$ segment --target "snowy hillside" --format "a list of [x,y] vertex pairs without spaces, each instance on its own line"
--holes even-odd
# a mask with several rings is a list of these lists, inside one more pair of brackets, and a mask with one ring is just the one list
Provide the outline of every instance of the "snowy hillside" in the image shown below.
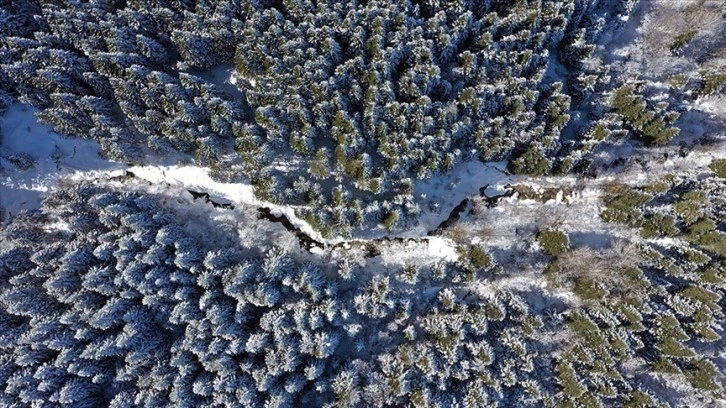
[[0,6],[0,406],[127,407],[143,406],[296,407],[726,407],[726,25],[724,5],[717,1],[569,0],[554,2],[409,2],[319,3],[309,1],[40,3],[30,0]]

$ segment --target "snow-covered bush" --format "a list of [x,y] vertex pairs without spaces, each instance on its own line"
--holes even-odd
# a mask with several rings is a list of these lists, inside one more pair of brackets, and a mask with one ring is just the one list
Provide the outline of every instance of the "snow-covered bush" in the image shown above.
[[542,229],[537,234],[537,240],[544,253],[551,256],[557,256],[564,252],[569,247],[569,242],[567,234],[561,231],[550,229]]

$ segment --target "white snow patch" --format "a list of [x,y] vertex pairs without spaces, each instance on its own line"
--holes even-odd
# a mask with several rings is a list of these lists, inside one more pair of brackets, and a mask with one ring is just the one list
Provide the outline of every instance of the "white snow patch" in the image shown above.
[[468,197],[479,196],[480,189],[489,183],[488,194],[504,192],[504,185],[511,182],[514,178],[505,171],[507,161],[488,163],[483,163],[479,161],[469,161],[458,164],[451,172],[444,175],[438,175],[426,180],[416,182],[414,186],[414,197],[426,199],[421,201],[421,212],[414,226],[399,236],[407,237],[414,236],[422,236],[437,227],[449,217],[449,212],[463,200]]
[[199,74],[201,77],[216,85],[218,89],[223,91],[235,97],[241,97],[241,94],[236,85],[237,81],[235,74],[235,70],[233,66],[229,64],[223,64]]
[[72,233],[72,232],[68,223],[61,220],[56,220],[55,222],[45,225],[44,228],[47,231],[57,231],[67,233]]
[[448,261],[452,262],[457,260],[458,256],[455,243],[450,239],[442,237],[428,237],[426,241],[413,241],[401,243],[390,242],[379,246],[381,253],[381,263],[389,268],[395,266],[418,265],[416,266],[429,265],[441,261]]
[[456,245],[452,240],[440,237],[429,237],[427,247],[428,255],[444,260],[449,261],[453,261],[457,260],[458,256],[457,252]]
[[657,238],[649,239],[646,241],[668,248],[681,247],[685,244],[681,240],[671,237],[661,237]]

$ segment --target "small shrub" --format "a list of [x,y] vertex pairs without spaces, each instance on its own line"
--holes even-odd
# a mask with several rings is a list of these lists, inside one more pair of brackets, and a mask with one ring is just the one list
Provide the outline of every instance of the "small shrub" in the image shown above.
[[626,223],[632,225],[637,225],[643,215],[638,208],[652,199],[652,195],[640,193],[632,190],[630,190],[620,192],[605,198],[605,203],[606,209],[600,214],[604,221],[609,222],[613,222]]
[[665,193],[670,190],[671,185],[666,179],[662,179],[649,184],[644,187],[644,191],[650,194],[656,195]]
[[635,88],[631,85],[624,85],[613,92],[610,103],[612,108],[619,114],[623,116],[627,120],[631,121],[640,117],[646,108],[646,104],[642,101],[642,97],[634,95]]
[[651,406],[655,404],[651,396],[639,390],[634,390],[628,395],[627,400],[622,407],[631,408]]
[[726,268],[722,269],[721,273],[717,267],[711,267],[706,269],[702,272],[701,279],[703,282],[711,284],[720,284],[724,282],[723,276],[726,271]]
[[659,349],[665,356],[678,357],[691,357],[694,355],[693,351],[686,347],[679,341],[675,339],[671,338],[666,338],[657,345]]
[[665,236],[674,236],[679,231],[674,227],[675,220],[673,216],[660,214],[656,214],[651,216],[644,221],[640,231],[641,236],[644,238],[653,238]]
[[314,161],[313,159],[309,166],[309,173],[316,179],[324,179],[330,176],[331,169],[330,169],[328,153],[323,147],[316,152]]
[[713,160],[709,167],[714,172],[717,177],[726,179],[726,159],[716,159],[714,160]]
[[672,206],[673,210],[681,217],[685,225],[691,225],[703,216],[702,208],[706,202],[706,194],[700,191],[689,191],[681,196],[680,201],[676,203]]
[[564,252],[569,247],[569,240],[567,235],[563,232],[550,229],[543,229],[538,232],[537,237],[540,246],[545,253],[552,256],[556,256]]
[[471,246],[459,246],[457,250],[459,255],[460,272],[462,273],[461,278],[464,281],[469,282],[473,282],[476,278],[477,271],[485,270],[491,268],[493,265],[493,261],[489,253],[483,248],[477,245],[473,245]]
[[540,176],[545,174],[550,167],[550,162],[542,151],[536,146],[532,146],[513,159],[509,164],[509,171],[516,174],[526,174],[534,176]]
[[670,76],[667,80],[667,82],[671,87],[671,88],[680,90],[681,89],[688,83],[689,79],[689,77],[685,75],[683,75],[677,74],[679,75],[674,75]]
[[721,296],[711,291],[695,285],[691,285],[681,291],[681,295],[689,299],[694,302],[699,302],[707,306],[713,310],[719,310],[718,302],[721,298]]
[[556,379],[561,388],[564,395],[571,398],[577,398],[585,392],[577,379],[576,374],[572,367],[566,362],[559,362],[555,364],[555,369],[557,373]]
[[606,354],[607,344],[596,324],[588,317],[578,312],[569,316],[568,321],[568,327],[581,337],[585,346],[593,350],[602,355]]
[[692,386],[699,389],[715,391],[721,389],[717,382],[717,378],[721,375],[716,368],[709,360],[697,360],[692,362],[691,362],[684,367],[682,371],[689,382]]
[[417,283],[419,278],[419,270],[417,266],[412,265],[408,265],[404,267],[401,275],[401,280],[404,282],[412,285]]
[[703,265],[711,259],[707,255],[700,251],[693,249],[687,248],[684,253],[685,259],[690,263],[697,265]]
[[601,299],[608,293],[598,286],[597,282],[591,279],[577,279],[574,286],[573,291],[576,295],[582,299],[587,300],[596,300]]
[[716,229],[716,223],[710,219],[702,219],[692,224],[689,228],[689,240],[693,242],[698,242],[710,232]]
[[601,123],[599,123],[593,127],[588,133],[594,140],[600,141],[604,140],[608,135],[609,137],[610,132],[606,127],[606,126]]
[[662,356],[659,360],[652,364],[652,368],[654,372],[663,373],[673,374],[677,374],[681,373],[677,366],[668,361],[668,359]]
[[710,74],[706,75],[702,78],[701,86],[696,90],[696,96],[701,97],[710,95],[720,91],[726,84],[726,73],[718,73],[714,74]]
[[390,231],[394,229],[398,221],[399,217],[399,216],[398,212],[394,211],[390,212],[387,216],[386,215],[383,221],[383,226],[384,226],[386,230]]
[[506,316],[505,312],[497,305],[493,303],[489,303],[485,306],[484,310],[486,318],[493,321],[499,321],[503,320]]
[[683,48],[694,38],[698,31],[699,30],[693,29],[686,32],[680,34],[675,37],[669,48],[673,54],[678,55]]
[[553,287],[558,287],[558,273],[560,269],[557,260],[548,264],[545,268],[543,272],[546,280],[549,285]]
[[685,238],[690,242],[696,244],[705,249],[716,253],[723,256],[726,256],[726,234],[720,231],[716,230],[716,223],[709,219],[702,219],[690,226],[688,234]]
[[562,175],[567,173],[571,171],[575,164],[575,159],[572,157],[565,157],[558,162],[555,166],[553,170],[553,175]]
[[721,336],[707,325],[700,324],[698,325],[694,325],[693,328],[700,340],[708,342],[712,342],[720,340]]
[[649,145],[658,145],[663,144],[669,141],[679,133],[679,129],[674,127],[668,127],[677,117],[677,112],[672,111],[664,114],[656,106],[656,110],[649,109],[642,96],[635,93],[635,87],[632,85],[624,85],[613,92],[610,102],[611,108],[624,119],[630,129],[634,132],[635,136],[642,140]]
[[476,269],[484,269],[490,267],[492,263],[492,259],[485,249],[479,246],[475,245],[469,248],[468,258],[472,265]]

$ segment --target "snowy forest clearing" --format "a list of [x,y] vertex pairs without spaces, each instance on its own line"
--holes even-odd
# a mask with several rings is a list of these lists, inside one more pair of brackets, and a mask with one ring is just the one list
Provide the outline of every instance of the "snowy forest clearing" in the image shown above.
[[[139,178],[153,184],[165,184],[173,188],[202,191],[237,204],[271,207],[275,211],[288,217],[296,226],[315,239],[331,244],[342,242],[343,237],[324,239],[306,223],[295,216],[294,209],[276,205],[256,199],[251,185],[243,183],[223,183],[212,179],[207,168],[192,166],[169,165],[129,166],[99,157],[100,148],[96,142],[73,137],[63,137],[52,131],[50,126],[39,124],[34,114],[37,110],[22,104],[15,104],[8,109],[0,119],[0,159],[2,174],[0,189],[1,204],[4,212],[8,215],[39,208],[41,192],[52,190],[63,179],[78,181],[119,177],[127,170]],[[396,235],[404,238],[422,237],[446,219],[451,209],[466,197],[477,195],[483,184],[489,183],[494,191],[501,191],[504,185],[511,181],[511,177],[504,174],[503,169],[506,163],[483,164],[479,162],[467,162],[458,167],[446,177],[435,177],[415,185],[415,193],[422,201],[424,209],[420,218],[414,226]],[[385,231],[378,230],[373,236],[386,236]]]
[[[65,185],[87,181],[115,185],[119,188],[150,189],[154,191],[165,191],[172,195],[183,194],[190,190],[208,193],[212,201],[225,201],[249,208],[265,207],[272,208],[273,213],[284,216],[311,238],[330,246],[345,247],[344,238],[324,239],[305,222],[296,217],[293,209],[258,200],[254,196],[252,186],[244,183],[224,183],[213,180],[208,169],[194,166],[130,166],[101,158],[99,154],[100,148],[95,142],[72,137],[63,137],[52,131],[49,126],[39,124],[34,114],[36,110],[21,104],[14,104],[0,119],[0,154],[2,177],[0,184],[0,206],[3,212],[3,222],[9,222],[13,216],[40,208],[40,202],[45,193],[61,188]],[[429,229],[433,229],[448,213],[447,206],[453,207],[460,197],[475,193],[478,189],[473,180],[480,180],[474,172],[476,168],[487,170],[491,167],[477,166],[465,166],[461,172],[456,172],[455,194],[447,194],[441,207],[428,212],[427,223],[401,235],[406,238],[425,237]],[[450,241],[439,237],[429,237],[424,245],[425,252],[434,257],[446,260],[455,260],[455,251]],[[438,199],[444,195],[442,190],[450,188],[439,181],[437,186],[427,188],[422,191],[433,192],[433,198]],[[384,253],[385,257],[396,258],[390,250],[401,245],[392,243]],[[414,249],[411,255],[420,257],[420,250]],[[125,177],[129,173],[134,177]],[[116,180],[123,179],[119,184]]]
[[[616,154],[627,157],[630,165],[604,172],[598,179],[578,178],[571,176],[549,177],[513,176],[505,172],[506,163],[483,164],[479,162],[465,162],[446,176],[436,176],[415,185],[415,196],[422,201],[422,212],[410,227],[391,235],[380,230],[348,240],[338,237],[325,239],[306,222],[295,216],[295,209],[258,200],[249,184],[220,182],[211,178],[209,169],[193,166],[128,166],[100,158],[98,146],[94,142],[58,135],[46,126],[38,124],[31,108],[16,103],[2,118],[2,143],[3,177],[0,186],[0,196],[6,222],[19,212],[39,208],[42,195],[63,185],[88,181],[116,186],[120,189],[147,189],[172,195],[188,195],[187,190],[208,193],[211,201],[231,203],[240,210],[269,207],[275,215],[284,216],[304,234],[323,245],[310,251],[333,260],[355,259],[368,268],[379,263],[387,268],[411,265],[424,266],[443,261],[457,261],[460,245],[485,245],[510,277],[491,281],[497,288],[525,290],[546,285],[540,275],[527,273],[533,260],[530,254],[536,247],[535,235],[541,228],[556,228],[567,231],[572,246],[601,250],[609,247],[618,239],[631,240],[634,231],[617,225],[604,223],[600,218],[602,207],[602,186],[615,181],[632,185],[640,183],[647,177],[660,177],[667,174],[695,174],[707,167],[714,158],[726,158],[726,150],[719,148],[693,150],[684,157],[678,155],[662,156],[666,149],[617,149]],[[451,210],[465,198],[472,199],[468,209],[436,236],[427,236],[443,222]],[[523,196],[519,193],[500,199],[490,208],[480,194],[484,185],[488,196],[512,190],[531,192]],[[375,255],[380,257],[377,262],[365,261],[370,245],[376,245]],[[273,233],[263,245],[286,242]],[[25,157],[28,164],[24,169],[10,159]],[[249,230],[250,226],[238,224],[241,230]],[[671,240],[668,244],[677,246],[679,242]],[[399,243],[390,238],[404,238]]]
[[[690,151],[685,155],[667,155],[668,148],[615,148],[616,157],[627,157],[630,166],[605,172],[596,180],[571,176],[549,177],[514,176],[505,172],[506,162],[486,164],[479,162],[465,162],[446,175],[433,177],[415,184],[414,195],[421,200],[422,213],[410,226],[393,234],[377,229],[354,239],[358,241],[385,237],[424,238],[446,219],[450,211],[466,198],[472,198],[478,207],[485,207],[479,197],[483,187],[488,186],[485,193],[491,195],[505,192],[512,186],[527,186],[535,191],[550,190],[561,191],[552,199],[544,202],[521,198],[519,194],[503,199],[492,209],[479,208],[470,227],[466,227],[468,215],[464,213],[454,235],[464,234],[471,243],[483,242],[496,247],[510,248],[524,231],[531,232],[543,227],[562,227],[571,232],[574,245],[603,245],[602,240],[613,232],[614,226],[603,224],[599,218],[601,207],[601,186],[614,181],[635,185],[650,177],[660,177],[667,174],[679,175],[696,172],[705,168],[715,159],[726,158],[726,150],[722,143]],[[189,190],[207,192],[211,199],[252,207],[270,207],[275,214],[286,216],[292,224],[316,241],[340,247],[347,240],[341,237],[324,238],[308,224],[296,216],[295,209],[258,200],[254,195],[252,186],[245,183],[225,183],[212,179],[209,169],[195,166],[170,165],[128,166],[99,157],[100,148],[95,142],[72,137],[63,137],[52,131],[50,126],[38,124],[34,109],[20,103],[10,107],[0,120],[0,162],[3,166],[0,187],[0,203],[6,220],[13,214],[39,208],[42,193],[55,189],[66,180],[73,181],[115,179],[129,172],[137,178],[157,187],[166,185],[170,192]],[[452,245],[441,242],[431,247],[433,252],[440,251],[443,258],[451,257]]]
[[52,126],[40,124],[34,114],[38,110],[23,104],[13,104],[0,118],[0,208],[0,216],[3,222],[12,215],[16,215],[24,211],[36,209],[40,206],[41,193],[57,187],[59,179],[82,174],[91,174],[125,168],[122,164],[106,160],[99,156],[100,147],[95,142],[79,138],[65,138],[52,131]]
[[[52,191],[69,182],[92,181],[103,184],[117,185],[119,189],[150,189],[155,192],[164,191],[172,195],[185,194],[189,190],[207,192],[212,200],[226,200],[241,208],[270,207],[276,214],[284,214],[291,223],[313,239],[340,252],[350,259],[359,259],[364,265],[365,237],[357,237],[349,244],[342,238],[324,239],[305,222],[296,217],[292,209],[255,199],[251,185],[241,183],[223,183],[211,179],[208,169],[192,166],[128,166],[98,157],[98,146],[93,142],[70,137],[61,137],[46,126],[38,124],[32,109],[16,104],[4,114],[2,148],[4,164],[0,195],[7,220],[20,212],[39,208],[41,199],[45,192]],[[394,234],[400,238],[414,238],[405,242],[387,241],[378,245],[381,264],[387,267],[410,265],[430,265],[439,261],[454,261],[458,258],[457,243],[450,239],[451,234],[427,237],[428,233],[436,228],[463,198],[478,196],[482,184],[489,184],[487,191],[491,194],[504,191],[508,183],[525,181],[503,173],[504,163],[487,165],[477,162],[469,162],[460,166],[450,174],[450,178],[436,177],[416,185],[416,195],[430,204],[425,206],[417,223],[410,229]],[[507,200],[500,200],[502,208],[486,209],[483,214],[489,221],[480,225],[496,229],[490,233],[497,238],[492,242],[475,237],[487,235],[475,228],[465,234],[472,236],[471,243],[482,241],[499,248],[516,247],[523,229],[531,232],[530,224],[542,216],[542,210],[536,202],[521,202],[514,197]],[[576,204],[550,203],[544,207],[570,216],[574,209],[584,207],[588,211],[579,211],[577,215],[597,220],[597,211],[592,211],[598,197],[591,195],[585,199],[575,198]],[[32,159],[31,166],[23,170],[7,159],[23,154]],[[573,178],[549,179],[546,186],[553,187],[574,182]],[[278,235],[271,235],[267,244],[282,242]],[[314,250],[321,255],[328,251],[323,248]],[[134,175],[131,179],[123,177],[126,172]],[[536,186],[536,180],[527,180],[528,184]],[[465,222],[468,214],[463,214],[461,222]],[[380,230],[375,236],[381,238]]]

